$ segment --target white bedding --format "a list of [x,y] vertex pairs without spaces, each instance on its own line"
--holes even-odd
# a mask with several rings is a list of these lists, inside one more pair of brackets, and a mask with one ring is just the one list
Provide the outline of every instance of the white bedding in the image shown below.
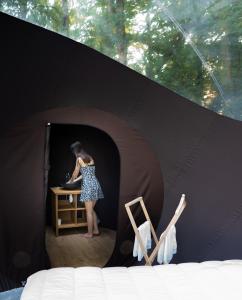
[[127,268],[123,267],[102,268],[92,267],[68,268],[56,268],[37,272],[29,277],[20,300],[132,300],[195,300],[242,300],[242,260],[229,260],[227,261],[214,261],[199,263],[192,263],[161,265],[151,267],[145,266],[139,266]]

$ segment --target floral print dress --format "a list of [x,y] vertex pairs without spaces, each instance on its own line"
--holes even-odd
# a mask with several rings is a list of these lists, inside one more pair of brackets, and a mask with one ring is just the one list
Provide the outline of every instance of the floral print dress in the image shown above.
[[96,166],[93,165],[89,166],[85,166],[80,168],[80,172],[82,176],[82,184],[81,188],[80,201],[84,202],[92,200],[92,201],[97,200],[101,198],[104,198],[104,195],[102,189],[98,180],[96,177],[95,172],[95,167]]

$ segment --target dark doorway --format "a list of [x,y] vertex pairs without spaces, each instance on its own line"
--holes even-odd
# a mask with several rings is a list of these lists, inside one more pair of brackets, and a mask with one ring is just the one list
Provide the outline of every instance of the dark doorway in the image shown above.
[[[52,267],[62,267],[66,266],[73,267],[85,266],[88,265],[102,267],[107,263],[113,251],[116,239],[117,222],[119,202],[120,163],[119,152],[111,137],[103,131],[94,127],[85,125],[50,124],[47,126],[46,153],[47,163],[49,171],[45,181],[47,194],[46,201],[46,245]],[[84,149],[94,158],[96,169],[96,175],[100,183],[104,194],[104,198],[97,201],[95,208],[99,221],[99,229],[101,235],[87,240],[79,234],[87,231],[86,225],[79,227],[79,221],[73,223],[73,216],[77,213],[73,211],[58,212],[58,216],[62,222],[66,222],[65,215],[72,220],[67,222],[58,234],[55,233],[52,218],[56,221],[55,212],[52,202],[52,196],[50,188],[58,187],[66,181],[66,173],[72,174],[75,167],[76,160],[69,146],[76,141],[80,141],[83,145]],[[78,195],[76,205],[81,207],[85,205],[79,201]],[[79,210],[76,217],[80,220],[79,217],[84,215]],[[86,222],[84,217],[82,223]]]
[[120,164],[119,152],[113,140],[103,131],[93,127],[84,125],[50,124],[49,147],[49,163],[50,167],[48,177],[48,186],[47,199],[46,203],[47,207],[46,211],[47,213],[46,219],[48,225],[51,225],[51,200],[50,187],[58,186],[65,181],[66,174],[73,172],[75,165],[75,158],[70,150],[70,144],[78,140],[81,141],[89,154],[95,159],[96,171],[96,175],[99,180],[103,190],[105,198],[98,201],[95,208],[100,220],[100,225],[109,229],[116,230],[117,224],[118,207],[119,199]]

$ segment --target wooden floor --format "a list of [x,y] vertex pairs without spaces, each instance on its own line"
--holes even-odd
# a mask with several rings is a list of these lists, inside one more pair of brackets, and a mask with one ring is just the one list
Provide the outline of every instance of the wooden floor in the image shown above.
[[46,243],[47,251],[49,255],[52,267],[69,267],[90,266],[94,266],[103,267],[109,259],[112,253],[114,248],[116,235],[115,231],[114,231],[100,227],[101,235],[93,238],[86,238],[80,236],[80,232],[85,232],[85,229],[67,229],[60,231],[60,235],[56,237],[52,228],[47,226],[46,233]]

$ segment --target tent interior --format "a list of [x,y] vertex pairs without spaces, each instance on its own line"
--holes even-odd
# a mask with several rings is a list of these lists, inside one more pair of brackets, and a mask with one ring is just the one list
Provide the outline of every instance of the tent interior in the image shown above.
[[[128,4],[129,16],[128,28],[140,30],[141,37],[136,31],[127,31],[133,39],[121,40],[130,42],[125,61],[119,39],[113,38],[113,33],[120,34],[116,27],[119,22],[113,21],[111,31],[107,31],[107,9],[94,8],[98,18],[86,19],[97,22],[94,27],[81,27],[71,26],[73,37],[63,31],[59,34],[50,30],[49,24],[55,24],[55,15],[44,29],[31,20],[47,20],[45,8],[39,13],[30,5],[13,8],[8,0],[0,2],[0,12],[1,44],[1,71],[2,75],[0,122],[0,185],[1,189],[0,212],[0,292],[22,286],[30,275],[43,270],[53,270],[52,266],[65,266],[94,265],[107,267],[132,266],[140,264],[132,254],[135,236],[125,209],[125,203],[142,196],[157,235],[161,234],[174,213],[181,195],[185,192],[187,199],[187,207],[177,225],[177,254],[171,259],[172,264],[242,259],[242,241],[241,237],[242,219],[241,184],[242,171],[241,81],[241,27],[237,29],[237,14],[241,5],[238,1],[233,1],[234,6],[223,0],[195,1],[179,1],[166,1],[168,8],[158,5],[158,1],[151,1],[153,5],[146,6],[146,0],[138,7]],[[99,217],[102,234],[91,241],[83,241],[79,235],[85,228],[61,228],[57,238],[53,229],[52,219],[51,188],[63,183],[67,174],[73,171],[75,159],[70,150],[70,144],[77,140],[84,141],[88,151],[95,157],[97,177],[103,189],[105,198],[98,201],[95,209]],[[95,258],[96,252],[89,251],[92,242],[99,243],[98,255],[103,248],[102,262]],[[133,213],[138,225],[144,221],[141,208],[135,205]],[[78,35],[76,30],[91,38],[84,43],[72,39]],[[85,6],[86,1],[81,1],[81,11],[92,11],[93,7]],[[89,32],[102,33],[97,38],[85,33]],[[232,16],[229,24],[224,22],[224,16]],[[65,252],[62,259],[55,253],[59,250]],[[71,205],[71,198],[65,198],[66,204]],[[81,20],[80,15],[73,15],[73,19]],[[63,215],[61,222],[70,222]],[[76,260],[70,259],[72,249]],[[79,245],[85,253],[80,255]],[[133,60],[134,52],[139,59]],[[113,1],[118,5],[123,1]],[[142,27],[136,26],[140,20]],[[19,18],[25,12],[25,17]]]
[[[104,132],[94,127],[82,125],[58,124],[50,124],[47,126],[48,134],[46,149],[46,154],[49,158],[49,165],[47,194],[46,205],[46,223],[48,226],[46,233],[46,237],[47,251],[49,255],[52,267],[93,265],[96,266],[104,266],[109,259],[114,249],[117,226],[119,195],[120,173],[120,160],[118,150],[115,144],[109,136]],[[97,178],[99,179],[105,198],[97,202],[95,209],[100,222],[99,225],[103,234],[94,240],[94,244],[87,243],[85,238],[80,239],[79,232],[87,231],[87,227],[81,228],[69,228],[61,229],[60,237],[56,237],[52,228],[52,216],[54,207],[51,207],[52,192],[49,188],[61,186],[66,180],[66,174],[70,174],[74,171],[75,165],[75,158],[69,146],[76,141],[81,141],[85,149],[95,160]],[[62,211],[60,218],[65,218],[70,226],[73,221],[71,219],[73,211]],[[64,196],[66,205],[70,208],[69,200]],[[78,211],[79,215],[83,211]]]

